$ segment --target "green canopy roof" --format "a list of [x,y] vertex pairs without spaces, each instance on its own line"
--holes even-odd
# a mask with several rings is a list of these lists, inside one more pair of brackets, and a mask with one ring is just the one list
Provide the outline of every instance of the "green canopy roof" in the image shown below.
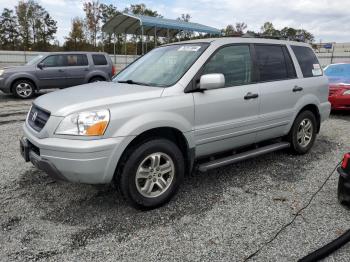
[[178,20],[138,15],[134,15],[125,13],[120,13],[107,22],[102,28],[103,32],[111,34],[114,33],[141,34],[142,34],[142,27],[143,29],[143,35],[155,35],[164,37],[168,36],[168,31],[170,36],[174,36],[178,33],[182,31],[205,33],[216,35],[221,33],[219,29],[196,23],[182,21]]

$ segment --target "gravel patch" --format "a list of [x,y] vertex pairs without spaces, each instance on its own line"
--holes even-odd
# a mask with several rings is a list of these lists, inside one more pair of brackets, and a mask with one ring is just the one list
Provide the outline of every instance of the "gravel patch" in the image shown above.
[[[257,250],[262,249],[249,261],[293,261],[331,241],[349,228],[350,211],[338,204],[336,196],[337,176],[335,172],[326,185],[316,196],[310,206],[301,213],[292,224],[280,233],[272,242],[267,244],[281,228],[292,220],[296,212],[305,205],[327,177],[346,151],[350,151],[350,113],[334,114],[323,126],[312,151],[304,156],[295,156],[285,151],[277,152],[205,173],[197,172],[186,178],[181,190],[168,205],[152,211],[142,212],[129,207],[111,185],[95,186],[56,182],[30,164],[23,161],[19,153],[18,142],[22,134],[22,125],[32,100],[21,100],[0,93],[0,178],[0,260],[11,261],[218,261],[243,261]],[[328,261],[350,261],[350,244],[346,246],[325,260]]]

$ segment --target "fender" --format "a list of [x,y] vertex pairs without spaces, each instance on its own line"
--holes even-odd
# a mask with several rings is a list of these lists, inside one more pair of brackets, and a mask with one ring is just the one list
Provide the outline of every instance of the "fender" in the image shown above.
[[17,73],[13,74],[6,79],[6,83],[5,84],[8,88],[10,90],[13,84],[16,80],[25,78],[30,80],[35,84],[35,88],[38,89],[38,79],[32,74],[31,74],[24,72],[20,72],[22,73]]

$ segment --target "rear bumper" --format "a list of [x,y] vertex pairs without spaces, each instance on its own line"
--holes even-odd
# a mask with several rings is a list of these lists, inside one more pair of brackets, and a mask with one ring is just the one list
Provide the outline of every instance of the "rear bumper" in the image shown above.
[[338,95],[336,96],[330,96],[329,98],[329,102],[330,100],[332,110],[350,110],[350,95],[345,95],[347,96],[342,95]]
[[339,177],[338,190],[338,196],[339,202],[349,207],[350,207],[350,175],[345,172],[344,171],[340,166],[337,170],[340,175]]

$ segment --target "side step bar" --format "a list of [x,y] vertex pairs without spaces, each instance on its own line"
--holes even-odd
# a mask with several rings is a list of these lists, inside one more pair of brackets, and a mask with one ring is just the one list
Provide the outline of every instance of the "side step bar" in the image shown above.
[[290,147],[290,143],[286,142],[280,142],[278,143],[277,143],[262,147],[258,148],[245,152],[226,157],[219,159],[218,159],[199,165],[198,169],[202,172],[205,172],[209,170],[227,165],[236,163],[241,161],[259,156],[265,154]]

